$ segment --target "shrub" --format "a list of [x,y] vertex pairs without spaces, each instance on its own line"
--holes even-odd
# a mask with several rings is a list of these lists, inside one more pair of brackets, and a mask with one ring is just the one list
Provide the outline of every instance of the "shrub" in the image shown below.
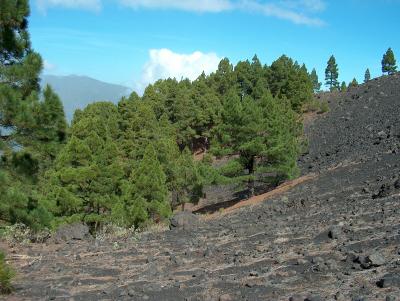
[[14,224],[12,225],[3,227],[0,232],[0,236],[4,239],[10,243],[22,243],[26,244],[30,242],[31,240],[31,230],[23,224]]
[[4,226],[0,228],[0,237],[12,244],[20,243],[24,244],[33,243],[43,243],[50,238],[51,234],[50,230],[44,229],[39,231],[35,231],[23,224],[13,224],[15,225]]
[[329,106],[327,102],[328,101],[319,101],[315,99],[305,104],[303,108],[303,112],[307,113],[310,112],[315,112],[319,114],[321,114],[325,113],[329,111]]
[[110,223],[105,223],[107,224],[103,224],[96,234],[96,240],[101,241],[107,241],[111,242],[120,241],[135,241],[139,239],[140,237],[139,229],[138,229],[133,226],[129,228],[119,226],[119,225],[114,224]]
[[320,103],[320,109],[318,113],[323,114],[321,113],[325,113],[329,111],[329,106],[327,101],[324,101]]
[[12,280],[15,275],[15,273],[13,269],[5,262],[5,255],[4,253],[0,251],[0,294],[9,294],[12,290],[11,280]]

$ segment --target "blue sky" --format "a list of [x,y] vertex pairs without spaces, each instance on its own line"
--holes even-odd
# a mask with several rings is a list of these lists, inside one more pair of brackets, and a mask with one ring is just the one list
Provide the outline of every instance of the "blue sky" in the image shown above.
[[366,67],[370,68],[372,76],[380,76],[380,62],[383,54],[390,46],[400,57],[400,41],[398,31],[400,27],[400,0],[339,0],[335,1],[319,0],[31,0],[30,32],[33,46],[45,59],[45,73],[63,75],[73,74],[90,76],[100,80],[124,85],[140,90],[149,83],[161,77],[184,77],[195,78],[202,70],[213,72],[220,58],[227,57],[233,62],[252,58],[256,53],[262,62],[269,64],[283,53],[305,64],[310,69],[315,67],[322,81],[327,60],[331,54],[335,55],[339,66],[340,80],[350,81],[354,77],[362,81]]

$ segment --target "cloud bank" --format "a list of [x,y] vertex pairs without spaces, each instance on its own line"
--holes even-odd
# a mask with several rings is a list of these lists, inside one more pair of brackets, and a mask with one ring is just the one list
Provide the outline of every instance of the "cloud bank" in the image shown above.
[[[247,13],[254,13],[289,21],[296,24],[315,26],[321,26],[325,24],[323,20],[314,15],[326,9],[326,5],[325,0],[229,0],[108,0],[115,3],[132,9],[165,10],[178,10],[190,12],[205,13],[217,13],[229,11],[241,11]],[[48,9],[54,7],[59,7],[99,11],[104,0],[36,0],[39,8],[44,12]]]
[[148,85],[160,79],[175,78],[178,80],[187,78],[194,81],[203,71],[207,74],[214,72],[218,67],[221,58],[214,53],[203,53],[198,51],[188,54],[184,54],[176,53],[168,49],[153,49],[149,51],[149,61],[145,64],[140,81],[137,85],[137,89],[141,92]]

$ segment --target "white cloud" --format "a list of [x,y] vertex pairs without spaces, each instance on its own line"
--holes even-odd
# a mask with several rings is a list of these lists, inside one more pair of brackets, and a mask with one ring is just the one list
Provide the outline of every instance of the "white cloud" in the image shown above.
[[325,10],[326,6],[326,4],[324,1],[320,0],[303,0],[299,2],[301,3],[299,4],[303,5],[306,9],[313,11],[321,11]]
[[274,1],[277,3],[288,8],[288,9],[292,9],[298,11],[319,12],[325,10],[326,6],[326,4],[324,0],[281,0],[280,3],[278,1]]
[[56,68],[56,66],[48,61],[46,60],[44,60],[43,65],[44,71],[46,72],[50,71],[54,71]]
[[198,12],[220,12],[232,10],[237,10],[247,12],[260,13],[269,16],[293,22],[294,23],[315,26],[319,26],[324,25],[324,22],[318,18],[309,16],[308,13],[313,13],[323,11],[326,6],[324,0],[276,0],[272,1],[246,0],[117,0],[123,5],[136,9],[144,8],[145,9],[173,9]]
[[60,7],[72,9],[82,9],[86,10],[97,11],[101,10],[102,2],[102,0],[37,0],[37,5],[39,9],[43,12],[45,12],[50,8],[56,7]]
[[234,8],[231,0],[166,0],[118,0],[121,4],[137,9],[141,8],[156,9],[174,9],[187,11],[204,12],[219,12],[227,10]]
[[[289,21],[293,23],[314,26],[321,26],[325,24],[322,20],[312,15],[322,11],[326,8],[326,0],[108,0],[133,9],[170,9],[193,12],[208,13],[217,13],[227,11],[237,11],[259,13],[269,16]],[[56,7],[83,9],[94,11],[98,11],[102,9],[102,4],[106,0],[36,0],[38,8],[44,12],[49,8]]]
[[[313,7],[312,2],[318,2],[310,0],[284,2],[280,4],[268,3],[261,3],[257,1],[249,0],[251,1],[242,1],[240,5],[242,10],[257,12],[264,14],[264,15],[274,17],[292,22],[292,23],[305,25],[316,26],[321,26],[325,24],[321,19],[315,17],[311,17],[302,12],[307,9],[317,9],[316,3]],[[309,4],[304,4],[307,2]]]
[[141,91],[149,84],[154,82],[160,79],[175,78],[178,80],[187,78],[194,81],[203,71],[207,74],[209,74],[216,70],[221,59],[214,53],[204,53],[197,51],[190,54],[182,54],[176,53],[168,49],[153,49],[149,51],[149,60],[145,65],[143,70],[141,79],[137,86],[138,90]]

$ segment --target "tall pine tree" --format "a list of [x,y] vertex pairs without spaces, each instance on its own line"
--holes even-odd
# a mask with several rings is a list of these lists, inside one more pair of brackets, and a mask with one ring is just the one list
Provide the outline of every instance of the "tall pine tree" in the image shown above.
[[366,82],[370,81],[371,77],[370,71],[368,67],[365,72],[364,81],[364,83],[368,83]]
[[383,54],[382,65],[382,72],[383,74],[387,73],[388,75],[392,74],[397,71],[397,69],[396,60],[393,52],[391,48],[390,47],[384,55]]
[[354,79],[353,77],[353,79],[349,84],[348,88],[357,87],[358,86],[358,82],[355,77]]
[[310,75],[310,78],[313,84],[313,88],[315,93],[319,92],[321,88],[321,84],[322,85],[319,81],[317,73],[315,69],[314,67]]
[[347,90],[347,86],[345,81],[344,80],[341,84],[340,89],[341,92],[346,92]]
[[29,4],[27,0],[1,0],[0,5],[0,145],[1,154],[0,173],[9,180],[2,184],[4,192],[0,196],[0,219],[10,222],[22,222],[33,227],[38,227],[42,224],[48,224],[49,216],[38,200],[36,191],[38,179],[51,164],[65,141],[67,126],[62,105],[57,96],[49,89],[45,90],[43,101],[40,100],[39,76],[42,69],[42,60],[39,54],[35,53],[31,48],[28,28]]
[[338,65],[337,65],[335,57],[332,55],[329,59],[327,63],[327,68],[326,66],[325,74],[326,86],[328,86],[329,87],[331,91],[339,88],[338,75],[339,75],[338,70]]

